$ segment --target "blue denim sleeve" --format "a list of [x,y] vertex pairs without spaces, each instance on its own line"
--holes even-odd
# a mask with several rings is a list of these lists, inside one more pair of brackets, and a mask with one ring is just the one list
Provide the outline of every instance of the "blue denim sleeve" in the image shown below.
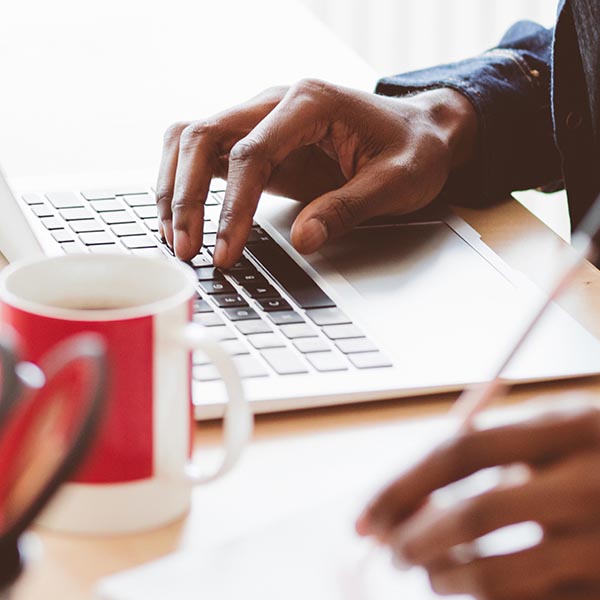
[[558,190],[562,185],[560,156],[554,140],[550,93],[553,32],[531,22],[524,21],[516,24],[507,32],[498,47],[470,59],[424,70],[385,78],[378,82],[376,93],[393,97],[446,86],[464,94],[474,104],[479,120],[479,147],[474,161],[453,173],[443,193],[444,198],[456,204],[480,206],[503,199],[512,191],[537,187]]

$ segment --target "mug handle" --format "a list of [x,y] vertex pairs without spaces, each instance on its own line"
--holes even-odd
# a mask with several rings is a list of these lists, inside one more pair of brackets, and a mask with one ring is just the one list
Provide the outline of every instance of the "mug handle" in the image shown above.
[[221,477],[231,470],[239,459],[246,444],[250,439],[253,428],[253,416],[248,403],[245,399],[242,381],[233,361],[217,341],[210,336],[200,324],[188,323],[180,332],[179,343],[192,351],[203,351],[219,372],[226,388],[228,400],[223,422],[224,456],[219,467],[212,473],[203,473],[193,460],[189,462],[186,468],[186,476],[192,484],[199,485],[211,482]]

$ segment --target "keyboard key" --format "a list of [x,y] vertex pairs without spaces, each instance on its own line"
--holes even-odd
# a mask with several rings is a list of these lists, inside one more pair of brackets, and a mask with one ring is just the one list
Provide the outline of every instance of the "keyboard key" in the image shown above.
[[348,355],[349,360],[354,364],[354,366],[360,369],[381,368],[393,366],[392,362],[381,352],[369,352],[367,353],[352,354]]
[[122,237],[134,235],[140,235],[145,234],[144,230],[136,223],[128,223],[126,224],[118,224],[111,227],[112,232],[118,237]]
[[43,198],[37,194],[31,193],[30,194],[26,194],[22,196],[23,201],[28,205],[30,206],[39,204],[43,204],[44,202]]
[[144,222],[145,226],[153,232],[156,233],[159,231],[158,220],[158,218],[151,218],[144,220]]
[[266,368],[259,359],[251,355],[246,355],[242,356],[237,356],[233,358],[235,364],[241,377],[244,378],[252,378],[268,376],[268,372]]
[[266,312],[283,311],[283,310],[288,311],[292,310],[292,308],[286,300],[282,298],[274,298],[270,299],[258,299],[257,301],[261,308]]
[[115,199],[109,200],[90,201],[90,204],[95,211],[99,213],[117,211],[122,209],[123,207],[121,202]]
[[272,241],[270,237],[262,228],[258,227],[253,227],[250,232],[247,240],[247,244],[250,244],[262,242],[267,242]]
[[158,248],[137,248],[131,250],[134,255],[150,258],[165,260],[169,259],[167,255]]
[[111,225],[125,223],[132,223],[136,220],[130,216],[125,210],[120,210],[118,211],[114,211],[103,213],[100,215],[102,219],[106,224]]
[[121,238],[122,243],[129,249],[146,248],[154,248],[157,244],[155,240],[150,237],[146,235],[136,235],[134,236],[129,236]]
[[56,192],[52,193],[47,193],[46,197],[54,207],[58,209],[76,207],[83,207],[83,200],[76,194],[72,192]]
[[197,277],[199,281],[221,281],[226,280],[222,272],[213,266],[204,266],[202,267],[196,267],[195,270]]
[[54,213],[51,208],[45,205],[35,205],[30,207],[32,211],[37,217],[42,218],[54,216]]
[[194,300],[193,309],[194,313],[209,313],[214,312],[210,305],[207,301],[203,299],[198,298]]
[[217,194],[212,193],[207,196],[205,203],[206,206],[216,206],[222,203],[223,199]]
[[201,382],[216,381],[221,379],[219,372],[215,366],[211,364],[205,364],[193,366],[192,373],[193,379]]
[[317,335],[316,331],[306,323],[299,323],[295,324],[291,324],[279,326],[281,331],[288,339],[310,338],[318,336]]
[[200,323],[202,325],[206,327],[216,327],[224,325],[223,319],[218,315],[214,313],[201,313],[197,314],[194,314],[193,318],[194,322]]
[[320,372],[328,372],[348,370],[349,367],[343,357],[334,352],[320,352],[306,355],[307,359],[314,368]]
[[378,349],[374,343],[366,337],[359,338],[341,339],[335,342],[335,344],[342,353],[346,354],[350,354],[368,352],[377,351]]
[[202,243],[204,247],[214,247],[216,243],[216,233],[204,233],[203,238],[203,243]]
[[142,219],[153,218],[157,218],[158,214],[156,205],[151,206],[146,206],[138,207],[134,208],[134,211],[137,216]]
[[96,232],[105,230],[104,225],[95,219],[85,219],[83,220],[70,221],[69,224],[70,228],[76,233]]
[[294,311],[282,311],[280,312],[276,312],[268,313],[269,318],[277,325],[282,325],[296,323],[304,323],[304,319],[300,315]]
[[250,353],[245,343],[241,341],[236,339],[237,340],[228,340],[222,342],[222,347],[226,352],[232,356],[246,355]]
[[51,232],[53,237],[56,241],[60,243],[69,242],[74,242],[75,240],[73,234],[65,229],[59,229]]
[[363,333],[357,326],[350,324],[346,324],[342,325],[333,325],[322,327],[323,332],[332,340],[336,340],[352,338],[359,338],[364,337]]
[[59,210],[60,215],[66,220],[71,221],[81,220],[94,219],[94,215],[88,208],[84,207],[80,207],[78,208],[68,208]]
[[201,250],[199,254],[194,257],[191,261],[193,267],[198,267],[213,266],[213,261],[211,256],[205,250]]
[[210,332],[210,337],[218,341],[222,341],[233,340],[237,339],[236,334],[230,328],[223,324],[218,326],[211,327]]
[[232,272],[244,270],[251,270],[255,269],[254,265],[245,257],[241,257],[227,272]]
[[41,219],[41,223],[42,222],[46,229],[50,230],[63,229],[64,227],[63,223],[56,217],[51,216],[47,217]]
[[252,335],[248,337],[248,341],[252,344],[253,347],[259,350],[264,349],[274,348],[285,347],[285,343],[283,339],[279,336],[272,333],[266,333],[262,334]]
[[308,373],[308,369],[301,359],[292,351],[286,348],[282,348],[280,349],[270,349],[264,350],[260,353],[268,363],[279,375],[284,375]]
[[88,201],[101,200],[114,199],[115,195],[113,191],[109,190],[87,190],[81,192],[82,196]]
[[218,294],[212,296],[213,299],[219,307],[224,308],[248,307],[248,303],[238,294]]
[[324,352],[330,350],[330,348],[328,344],[320,338],[316,337],[306,338],[296,339],[293,343],[297,350],[304,354],[312,353],[317,352]]
[[283,249],[274,242],[270,241],[248,245],[248,250],[258,261],[280,284],[298,305],[305,309],[327,307],[332,307],[336,305],[319,287],[312,279]]
[[150,206],[154,206],[156,203],[154,197],[147,193],[144,193],[136,195],[124,195],[123,198],[127,204],[131,207]]
[[84,253],[87,251],[85,247],[81,245],[76,242],[68,242],[66,243],[62,243],[61,246],[62,250],[67,254],[79,254]]
[[114,238],[107,232],[101,231],[103,232],[97,232],[81,233],[78,238],[87,246],[105,244],[114,244],[115,242]]
[[217,280],[215,281],[200,281],[199,283],[200,287],[205,293],[210,295],[217,294],[234,294],[235,290],[229,282],[221,280]]
[[337,307],[330,308],[327,308],[308,310],[306,312],[310,319],[316,324],[320,326],[343,324],[350,324],[352,323],[351,319]]
[[262,334],[272,332],[272,328],[268,324],[261,320],[255,320],[251,321],[244,321],[236,322],[236,328],[244,335],[252,336],[256,334]]
[[223,309],[226,315],[230,320],[235,321],[257,320],[261,318],[259,316],[252,308],[230,308],[228,309]]
[[137,195],[148,194],[150,190],[146,187],[142,186],[132,186],[134,185],[126,187],[122,187],[115,192],[117,196],[122,196]]
[[90,252],[96,254],[106,254],[125,253],[125,249],[120,245],[116,243],[110,243],[112,244],[93,245],[88,247]]
[[208,234],[216,234],[218,230],[217,226],[214,222],[210,221],[205,221],[204,224],[203,228],[203,232],[205,235]]
[[252,298],[257,300],[264,299],[275,298],[279,298],[280,296],[279,292],[273,287],[269,285],[264,286],[260,285],[252,285],[248,284],[243,286],[244,291]]
[[244,286],[249,284],[252,285],[259,285],[264,286],[268,285],[267,280],[256,270],[249,270],[245,271],[238,271],[231,273],[231,276],[235,282],[239,284]]

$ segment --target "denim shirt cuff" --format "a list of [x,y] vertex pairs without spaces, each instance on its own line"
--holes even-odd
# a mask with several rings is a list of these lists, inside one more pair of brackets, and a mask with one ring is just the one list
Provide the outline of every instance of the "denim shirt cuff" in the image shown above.
[[376,94],[391,96],[402,96],[442,87],[451,88],[461,93],[471,101],[477,113],[479,125],[479,140],[475,160],[451,174],[442,196],[456,204],[475,206],[490,204],[506,197],[511,191],[535,186],[531,174],[524,171],[525,164],[518,165],[515,154],[527,156],[527,152],[537,151],[535,139],[540,136],[551,137],[552,126],[549,122],[549,96],[545,106],[539,106],[540,92],[545,84],[549,86],[549,72],[546,64],[517,50],[506,48],[496,48],[476,57],[459,62],[381,79],[376,86]]

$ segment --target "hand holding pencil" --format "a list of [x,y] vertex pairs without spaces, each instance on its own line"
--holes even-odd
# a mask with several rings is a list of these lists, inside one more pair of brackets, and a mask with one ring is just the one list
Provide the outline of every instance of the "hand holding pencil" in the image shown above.
[[[598,199],[573,239],[574,252],[570,253],[564,270],[557,274],[549,293],[533,311],[527,324],[515,339],[509,352],[500,361],[487,384],[465,391],[451,412],[457,417],[457,433],[381,491],[369,504],[357,521],[356,528],[360,535],[373,537],[389,548],[398,563],[423,566],[428,572],[433,589],[440,594],[470,594],[481,600],[600,600],[600,417],[600,410],[591,404],[587,409],[570,409],[566,400],[566,411],[549,413],[531,420],[507,426],[481,430],[474,428],[474,418],[504,391],[503,373],[549,306],[568,286],[583,263],[595,253],[600,223],[600,203]],[[528,477],[510,485],[500,485],[477,496],[441,508],[431,501],[434,492],[484,469],[515,464],[527,466]],[[539,543],[524,550],[498,556],[457,553],[456,548],[473,543],[483,536],[508,526],[527,522],[537,522],[544,533]]]

